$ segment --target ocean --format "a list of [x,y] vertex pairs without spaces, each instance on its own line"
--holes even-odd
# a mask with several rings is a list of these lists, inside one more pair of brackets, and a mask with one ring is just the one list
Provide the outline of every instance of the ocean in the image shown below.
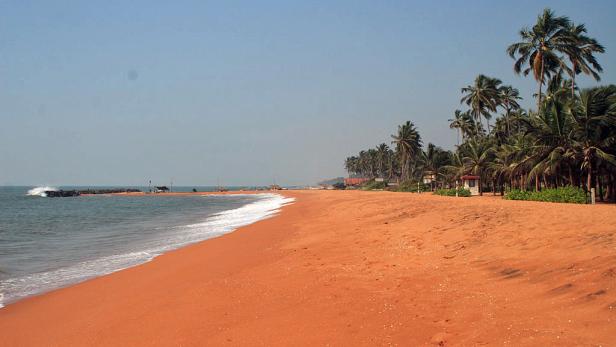
[[[237,228],[274,215],[280,207],[292,201],[277,194],[266,193],[253,195],[216,195],[166,196],[162,194],[139,196],[90,196],[51,198],[41,196],[42,189],[33,187],[0,187],[0,307],[25,297],[41,293],[146,262],[163,253],[183,246],[231,232]],[[188,191],[193,187],[173,188]],[[60,187],[64,189],[73,189],[82,187]]]

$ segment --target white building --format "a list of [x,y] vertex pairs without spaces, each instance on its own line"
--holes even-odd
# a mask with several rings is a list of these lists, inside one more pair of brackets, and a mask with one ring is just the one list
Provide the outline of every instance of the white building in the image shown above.
[[480,176],[470,175],[465,175],[461,177],[462,181],[462,187],[470,191],[472,196],[473,195],[479,195]]

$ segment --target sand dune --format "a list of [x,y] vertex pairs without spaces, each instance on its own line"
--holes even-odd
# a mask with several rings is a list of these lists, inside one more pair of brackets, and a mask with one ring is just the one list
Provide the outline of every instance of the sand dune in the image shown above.
[[280,216],[254,224],[227,235],[166,254],[149,263],[23,301],[0,310],[1,345],[256,345],[494,345],[616,345],[616,207],[506,201],[492,197],[455,198],[399,193],[347,191],[291,191],[282,193],[298,198],[295,204],[285,207]]

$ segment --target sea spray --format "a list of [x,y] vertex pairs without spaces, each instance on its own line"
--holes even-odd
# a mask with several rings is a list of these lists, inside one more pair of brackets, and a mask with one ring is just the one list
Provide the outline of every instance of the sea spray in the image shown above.
[[49,191],[58,191],[58,189],[54,187],[46,186],[39,186],[28,190],[27,195],[30,196],[36,196],[45,197],[47,196],[46,192]]

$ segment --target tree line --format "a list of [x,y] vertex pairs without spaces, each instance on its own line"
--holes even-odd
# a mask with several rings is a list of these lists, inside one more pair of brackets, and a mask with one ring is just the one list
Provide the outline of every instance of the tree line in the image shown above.
[[606,52],[604,47],[588,34],[585,24],[577,24],[565,16],[557,16],[551,9],[545,9],[532,27],[519,30],[520,41],[510,45],[505,52],[514,60],[513,68],[516,74],[531,75],[537,81],[536,109],[525,109],[520,106],[521,97],[518,89],[503,83],[500,79],[480,74],[468,86],[461,88],[461,104],[465,109],[455,110],[448,126],[457,131],[457,145],[454,151],[445,150],[431,143],[424,146],[416,126],[410,120],[399,126],[391,141],[391,147],[384,143],[345,159],[345,167],[349,175],[373,178],[380,177],[401,182],[419,182],[426,173],[436,174],[436,186],[451,187],[466,173],[481,176],[480,192],[487,190],[502,192],[513,189],[539,191],[544,188],[574,186],[589,191],[594,187],[599,200],[616,202],[616,85],[610,85],[579,89],[575,78],[584,73],[599,82],[602,69],[595,55]]

